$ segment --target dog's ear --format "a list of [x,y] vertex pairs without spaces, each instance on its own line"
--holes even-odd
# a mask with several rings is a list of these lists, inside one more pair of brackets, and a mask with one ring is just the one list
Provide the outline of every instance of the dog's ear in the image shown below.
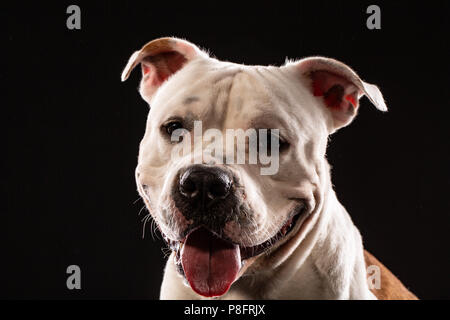
[[132,70],[139,64],[141,64],[142,78],[140,91],[144,98],[150,99],[161,85],[172,75],[181,69],[188,62],[200,56],[207,57],[208,55],[193,44],[184,40],[173,38],[160,38],[149,42],[140,49],[132,54],[127,64],[122,73],[121,78],[123,82],[128,78]]
[[375,107],[382,111],[388,111],[382,95],[377,86],[366,83],[349,67],[343,63],[333,59],[321,57],[311,57],[293,63],[289,63],[288,67],[293,68],[302,75],[309,79],[311,93],[317,97],[322,97],[325,105],[331,113],[334,124],[333,132],[338,129],[349,124],[353,119],[357,112],[359,105],[359,99],[365,94]]

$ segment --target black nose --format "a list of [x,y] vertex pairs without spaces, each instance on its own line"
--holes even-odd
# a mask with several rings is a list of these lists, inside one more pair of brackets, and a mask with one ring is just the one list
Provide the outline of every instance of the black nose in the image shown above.
[[216,202],[225,199],[229,194],[232,184],[232,178],[230,174],[223,169],[213,166],[199,165],[195,165],[188,168],[184,173],[180,175],[179,184],[179,191],[184,198],[190,202],[198,204],[205,208],[207,208]]

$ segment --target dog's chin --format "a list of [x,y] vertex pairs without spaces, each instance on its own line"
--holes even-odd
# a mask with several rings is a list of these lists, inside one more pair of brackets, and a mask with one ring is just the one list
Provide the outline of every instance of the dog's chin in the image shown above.
[[299,230],[304,219],[307,215],[305,206],[302,204],[294,208],[276,234],[270,238],[254,246],[245,246],[220,236],[215,232],[203,226],[198,226],[188,231],[186,236],[182,240],[178,241],[171,240],[163,234],[164,239],[170,248],[174,253],[177,269],[194,291],[202,296],[211,297],[220,296],[226,293],[233,282],[243,273],[242,270],[248,261],[253,261],[259,256],[265,254],[269,254],[284,243]]

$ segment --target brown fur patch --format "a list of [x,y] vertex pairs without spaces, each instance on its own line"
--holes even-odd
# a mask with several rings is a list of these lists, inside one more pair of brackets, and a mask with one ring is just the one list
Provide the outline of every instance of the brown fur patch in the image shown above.
[[418,300],[417,296],[416,296],[405,287],[398,278],[394,275],[378,260],[371,254],[368,251],[364,250],[364,255],[366,266],[374,265],[380,267],[381,279],[381,289],[371,289],[371,292],[380,300]]

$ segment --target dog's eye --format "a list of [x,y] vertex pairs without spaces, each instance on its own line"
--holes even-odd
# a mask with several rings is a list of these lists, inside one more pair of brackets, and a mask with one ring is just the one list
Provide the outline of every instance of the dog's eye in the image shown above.
[[172,121],[164,125],[163,126],[166,133],[171,136],[174,131],[178,129],[183,129],[183,126],[181,122],[179,121]]
[[280,153],[288,149],[290,145],[288,142],[281,138],[280,137],[279,144],[279,149]]
[[272,142],[277,139],[278,139],[279,143],[279,153],[281,153],[289,148],[289,143],[282,139],[279,135],[274,133],[271,129],[268,129],[266,135],[266,139],[261,139],[260,135],[258,133],[258,137],[257,148],[258,152],[261,152],[261,150],[265,150],[267,156],[271,156],[272,146]]

